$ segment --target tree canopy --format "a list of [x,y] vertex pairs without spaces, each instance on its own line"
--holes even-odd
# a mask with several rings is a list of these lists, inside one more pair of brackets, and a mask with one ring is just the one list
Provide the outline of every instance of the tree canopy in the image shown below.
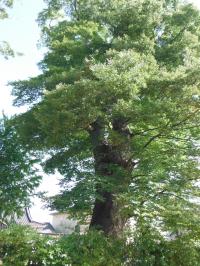
[[12,82],[15,105],[28,104],[29,110],[14,120],[22,141],[30,150],[48,152],[48,158],[43,166],[47,173],[58,171],[63,175],[60,194],[50,199],[50,204],[52,208],[70,212],[81,217],[90,215],[91,219],[90,228],[102,229],[106,235],[119,235],[124,232],[127,220],[132,217],[135,222],[135,229],[144,224],[148,231],[160,229],[161,235],[167,232],[177,235],[192,231],[199,231],[199,205],[195,199],[199,196],[199,169],[198,165],[199,147],[199,108],[200,98],[199,94],[200,70],[200,12],[193,6],[180,1],[160,0],[88,0],[74,1],[48,0],[46,9],[41,12],[38,19],[43,31],[43,44],[49,49],[39,65],[43,74],[28,80]]

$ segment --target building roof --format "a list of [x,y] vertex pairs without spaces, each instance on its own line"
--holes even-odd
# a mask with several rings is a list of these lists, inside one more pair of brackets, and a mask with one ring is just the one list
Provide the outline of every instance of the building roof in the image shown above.
[[16,219],[16,223],[19,224],[23,225],[27,225],[31,227],[37,231],[41,234],[55,235],[56,234],[55,230],[51,224],[47,222],[43,223],[38,222],[33,220],[31,216],[30,212],[28,208],[25,208],[24,213],[22,216]]
[[[25,208],[22,215],[20,217],[16,216],[14,218],[14,223],[21,225],[25,225],[29,226],[34,229],[39,233],[41,234],[52,235],[56,235],[56,234],[55,230],[51,224],[47,222],[43,223],[38,222],[33,220],[31,216],[30,212],[28,208]],[[8,226],[4,223],[0,221],[0,229],[3,229],[7,227]]]

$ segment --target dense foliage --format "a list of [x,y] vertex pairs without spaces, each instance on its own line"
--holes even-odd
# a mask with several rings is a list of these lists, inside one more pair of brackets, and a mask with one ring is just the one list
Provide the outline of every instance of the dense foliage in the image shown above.
[[38,186],[40,182],[40,178],[34,165],[37,161],[34,157],[27,153],[24,148],[19,142],[19,138],[13,126],[11,126],[7,118],[5,118],[0,120],[0,219],[3,219],[15,213],[16,214],[20,213],[21,209],[29,205],[30,196],[34,194],[34,188]]
[[5,266],[9,266],[13,265],[20,266],[36,265],[41,266],[65,266],[69,265],[76,266],[103,266],[107,265],[116,266],[190,266],[198,266],[200,258],[200,249],[199,244],[195,239],[191,240],[191,236],[179,237],[171,241],[167,241],[156,232],[151,231],[146,228],[141,228],[131,235],[128,243],[123,239],[117,239],[108,238],[99,232],[91,231],[84,235],[74,234],[57,238],[48,237],[40,235],[27,227],[13,226],[8,229],[0,232],[0,256]]

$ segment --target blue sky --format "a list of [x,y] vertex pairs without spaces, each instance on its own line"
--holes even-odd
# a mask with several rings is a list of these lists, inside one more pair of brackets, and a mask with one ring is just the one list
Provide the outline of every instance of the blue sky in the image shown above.
[[[10,12],[10,18],[0,22],[0,39],[8,41],[13,49],[18,52],[21,52],[25,55],[6,60],[0,57],[0,114],[3,109],[8,116],[19,112],[19,109],[12,106],[12,98],[10,95],[10,89],[6,85],[9,81],[23,79],[39,74],[39,70],[37,64],[42,58],[43,52],[37,48],[38,41],[40,38],[40,32],[36,22],[37,15],[44,7],[43,0],[16,0],[13,8]],[[41,210],[41,202],[38,200],[34,200],[35,204],[31,211],[33,218],[41,221],[50,220],[49,212],[46,210]],[[54,176],[45,176],[40,188],[42,190],[48,190],[51,194],[55,193],[59,188],[56,186],[57,180]],[[195,4],[200,7],[200,0],[190,0]]]
[[27,79],[27,77],[37,75],[39,71],[36,64],[42,57],[42,51],[38,50],[36,44],[40,37],[39,29],[35,21],[37,17],[38,12],[43,9],[44,5],[42,0],[16,0],[14,7],[10,12],[10,18],[2,21],[0,21],[0,39],[8,41],[13,49],[24,54],[24,56],[18,56],[12,59],[6,60],[0,59],[0,112],[3,108],[6,114],[12,114],[18,111],[18,109],[12,107],[11,102],[10,93],[9,88],[5,86],[9,80]]

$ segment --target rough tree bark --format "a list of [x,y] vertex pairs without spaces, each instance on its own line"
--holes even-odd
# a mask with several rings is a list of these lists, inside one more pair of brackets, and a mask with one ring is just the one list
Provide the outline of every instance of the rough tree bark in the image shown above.
[[[99,119],[96,122],[92,124],[89,132],[90,134],[91,140],[93,147],[93,151],[95,163],[95,171],[97,175],[105,177],[109,180],[111,178],[115,178],[115,172],[112,168],[112,166],[122,167],[125,171],[131,171],[133,167],[133,163],[129,159],[128,157],[124,158],[119,148],[108,143],[106,139],[105,131],[103,125]],[[95,200],[90,227],[101,230],[107,235],[112,235],[117,236],[121,234],[127,221],[126,217],[123,217],[121,213],[121,207],[119,202],[117,202],[116,197],[117,196],[116,191],[106,191],[99,183],[96,188],[96,191],[98,195],[97,199]],[[117,121],[113,121],[113,130],[119,133],[121,137],[129,139],[130,137],[130,133],[127,129],[123,121],[119,120]],[[123,184],[123,176],[121,181]]]

